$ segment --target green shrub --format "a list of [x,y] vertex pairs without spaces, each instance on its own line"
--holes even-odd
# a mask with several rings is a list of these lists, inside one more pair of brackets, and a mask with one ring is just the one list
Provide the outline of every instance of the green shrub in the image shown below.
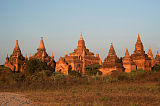
[[95,65],[87,66],[85,67],[86,73],[87,75],[91,76],[102,75],[102,72],[98,70],[101,66],[98,64],[93,64]]
[[76,71],[69,71],[69,75],[77,77],[81,77],[81,73],[80,73]]
[[25,73],[30,74],[36,73],[43,70],[47,70],[47,65],[40,60],[36,59],[32,59],[34,58],[30,59],[28,62],[27,60]]

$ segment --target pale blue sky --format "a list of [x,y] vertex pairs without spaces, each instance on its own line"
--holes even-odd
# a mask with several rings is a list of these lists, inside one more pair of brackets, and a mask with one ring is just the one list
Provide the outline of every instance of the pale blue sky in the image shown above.
[[76,47],[80,36],[80,32],[83,32],[83,36],[86,42],[86,45],[89,50],[95,53],[98,50],[103,61],[106,56],[107,56],[110,45],[110,42],[112,42],[119,57],[124,56],[125,48],[129,48],[130,55],[134,50],[135,41],[136,43],[138,33],[140,33],[146,52],[148,52],[149,45],[151,45],[154,55],[156,54],[156,50],[160,50],[160,13],[160,0],[0,0],[0,64],[3,64],[5,61],[6,54],[11,54],[14,48],[16,40],[19,40],[19,45],[23,54],[23,55],[31,53],[33,55],[36,51],[39,45],[41,35],[45,36],[44,37],[44,42],[49,56],[53,50],[56,61],[58,60],[60,56],[64,56],[66,51],[69,53],[73,51]]

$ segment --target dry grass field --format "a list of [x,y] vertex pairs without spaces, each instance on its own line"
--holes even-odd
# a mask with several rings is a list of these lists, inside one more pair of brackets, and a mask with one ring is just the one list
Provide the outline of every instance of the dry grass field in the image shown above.
[[146,71],[142,70],[138,71],[134,71],[130,73],[127,73],[115,71],[111,75],[102,77],[102,76],[65,76],[59,73],[51,73],[47,71],[41,71],[34,74],[29,75],[25,75],[22,73],[12,73],[8,71],[0,70],[0,92],[7,92],[23,95],[33,104],[43,106],[100,106],[112,106],[110,105],[119,106],[160,106],[160,71]]
[[80,106],[105,106],[109,105],[124,106],[160,106],[160,84],[158,83],[151,82],[133,83],[120,82],[118,83],[102,83],[90,85],[85,85],[73,86],[55,90],[35,90],[31,91],[19,92],[21,94],[26,95],[26,97],[30,99],[33,103],[41,105],[49,105],[54,106],[52,105],[63,106],[77,105]]

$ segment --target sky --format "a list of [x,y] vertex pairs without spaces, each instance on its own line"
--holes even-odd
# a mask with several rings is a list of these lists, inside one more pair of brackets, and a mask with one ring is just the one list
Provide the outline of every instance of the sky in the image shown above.
[[70,53],[77,47],[78,41],[80,37],[81,31],[87,47],[91,52],[96,53],[98,49],[100,56],[103,60],[108,55],[108,51],[110,47],[110,43],[112,42],[116,52],[119,57],[123,57],[125,53],[125,49],[128,48],[131,55],[133,53],[138,34],[139,32],[142,41],[144,45],[144,48],[147,54],[149,46],[151,46],[154,57],[158,49],[160,53],[160,0],[0,0],[0,64],[4,64],[7,53],[11,56],[17,39],[23,55],[31,53],[32,55],[36,52],[40,42],[40,37],[43,36],[46,50],[50,56],[52,51],[57,62],[60,56],[64,56],[65,52]]

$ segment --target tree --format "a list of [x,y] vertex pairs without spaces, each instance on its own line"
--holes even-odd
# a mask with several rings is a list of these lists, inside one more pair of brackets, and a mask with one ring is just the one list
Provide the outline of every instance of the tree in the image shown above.
[[32,74],[43,70],[47,70],[47,65],[40,60],[39,59],[35,59],[31,58],[33,59],[28,60],[26,64],[26,68],[25,73],[27,73]]

